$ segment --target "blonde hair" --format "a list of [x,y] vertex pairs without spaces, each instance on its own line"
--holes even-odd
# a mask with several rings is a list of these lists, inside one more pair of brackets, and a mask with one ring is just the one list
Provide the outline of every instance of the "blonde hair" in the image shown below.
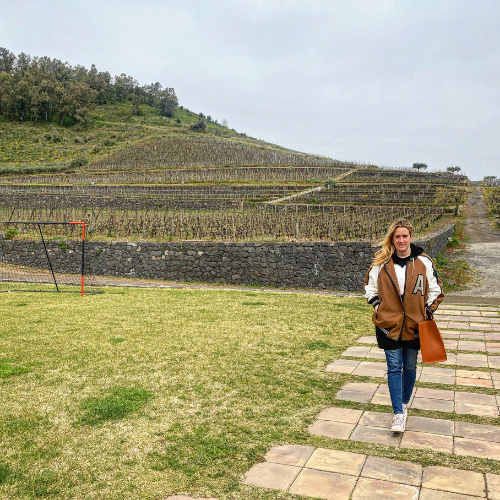
[[391,224],[385,237],[381,243],[381,249],[375,253],[374,258],[372,262],[372,266],[376,266],[381,264],[389,260],[394,252],[395,251],[395,247],[392,240],[395,232],[398,228],[404,228],[408,229],[410,236],[413,236],[413,227],[410,221],[403,219],[398,219]]

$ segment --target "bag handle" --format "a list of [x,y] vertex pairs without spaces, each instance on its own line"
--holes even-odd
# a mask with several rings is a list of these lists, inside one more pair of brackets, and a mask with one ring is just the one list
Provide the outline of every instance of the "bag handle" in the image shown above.
[[432,320],[434,318],[434,314],[432,310],[431,310],[429,306],[426,306],[426,312],[427,320]]

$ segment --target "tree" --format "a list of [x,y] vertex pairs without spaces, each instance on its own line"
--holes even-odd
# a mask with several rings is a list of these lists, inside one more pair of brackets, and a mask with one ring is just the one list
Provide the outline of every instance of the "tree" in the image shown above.
[[419,171],[422,170],[426,170],[427,168],[427,164],[423,163],[414,163],[412,167],[414,169]]
[[447,172],[453,173],[457,173],[461,171],[461,167],[457,166],[453,166],[451,167],[447,167]]
[[484,192],[484,199],[492,213],[495,214],[500,215],[500,187],[487,187]]
[[160,94],[159,104],[158,108],[161,115],[169,117],[173,117],[176,109],[178,105],[177,97],[173,88],[165,88]]
[[[32,121],[45,120],[58,120],[60,124],[82,124],[88,122],[90,110],[97,104],[128,100],[132,100],[132,114],[140,114],[139,106],[144,103],[154,107],[162,116],[173,117],[178,104],[174,88],[162,88],[159,82],[141,88],[135,79],[123,73],[113,79],[109,72],[99,72],[94,63],[89,70],[82,66],[73,67],[59,60],[46,57],[32,57],[24,53],[15,56],[5,48],[0,48],[0,115],[12,120]],[[206,126],[204,120],[198,123],[194,129],[204,131]]]
[[495,176],[485,176],[482,181],[484,186],[489,187],[499,186],[500,184],[500,180]]
[[200,132],[205,132],[206,130],[206,124],[204,119],[203,118],[199,118],[198,122],[190,127],[191,129],[192,130]]
[[454,215],[457,216],[459,215],[459,210],[460,206],[466,202],[467,198],[468,192],[466,188],[460,187],[455,186],[450,188],[437,188],[437,194],[436,198],[435,203],[442,206],[449,206],[451,205],[454,209]]
[[15,55],[5,48],[0,47],[0,73],[5,72],[10,74],[13,70],[15,65],[16,59]]

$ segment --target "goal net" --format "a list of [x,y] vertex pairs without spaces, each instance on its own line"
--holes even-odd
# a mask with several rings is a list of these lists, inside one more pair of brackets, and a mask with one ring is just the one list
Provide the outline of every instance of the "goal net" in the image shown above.
[[77,292],[82,295],[100,293],[104,292],[93,274],[89,260],[85,254],[85,222],[50,222],[0,221],[0,291],[38,291]]

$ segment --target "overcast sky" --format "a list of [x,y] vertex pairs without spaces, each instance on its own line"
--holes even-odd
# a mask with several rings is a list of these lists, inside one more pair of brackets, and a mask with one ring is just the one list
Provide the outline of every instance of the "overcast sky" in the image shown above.
[[383,166],[411,166],[415,162],[425,162],[431,171],[458,165],[473,181],[492,174],[500,178],[500,0],[55,0],[0,0],[0,45],[15,53],[54,57],[75,66],[95,64],[100,71],[133,76],[141,85],[159,81],[164,87],[174,87],[181,105],[221,121],[240,132],[299,151]]

